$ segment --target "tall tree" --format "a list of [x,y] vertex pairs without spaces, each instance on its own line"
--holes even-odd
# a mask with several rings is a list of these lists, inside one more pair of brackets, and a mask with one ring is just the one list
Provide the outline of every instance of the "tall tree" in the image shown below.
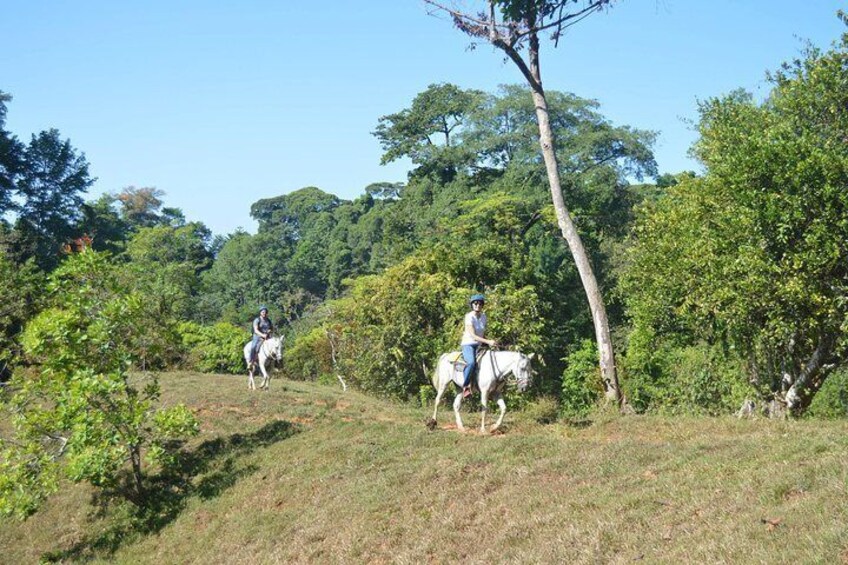
[[546,95],[542,81],[540,59],[540,33],[551,33],[556,45],[565,29],[611,4],[611,0],[489,0],[487,12],[477,14],[467,13],[441,4],[434,0],[424,0],[432,8],[449,14],[457,28],[471,37],[487,41],[502,51],[518,68],[530,87],[539,129],[541,148],[553,203],[562,235],[567,242],[574,258],[591,309],[599,355],[602,380],[607,398],[623,403],[624,399],[619,386],[606,309],[589,257],[563,198],[554,134],[551,125]]
[[24,148],[17,138],[4,129],[7,110],[6,105],[13,98],[8,94],[0,90],[0,218],[6,212],[14,208],[12,197],[16,186],[16,180],[23,170],[24,166]]
[[120,205],[121,218],[133,227],[150,227],[160,223],[159,211],[162,206],[161,198],[165,192],[154,187],[143,187],[127,186],[119,193],[112,196]]
[[115,199],[113,195],[103,194],[97,200],[84,203],[82,210],[82,219],[79,226],[80,230],[91,237],[93,241],[92,248],[99,251],[117,252],[123,247],[130,234],[130,226],[119,214],[114,205]]
[[56,263],[59,249],[74,234],[75,226],[82,216],[81,212],[83,204],[82,194],[97,180],[89,177],[88,164],[85,155],[76,151],[68,140],[62,140],[58,130],[52,129],[33,136],[25,151],[25,169],[18,184],[18,189],[24,200],[19,210],[17,227],[24,235],[42,266],[50,266]]
[[381,165],[408,156],[419,168],[417,172],[426,174],[433,173],[444,181],[450,181],[459,169],[473,161],[475,157],[467,148],[457,143],[464,124],[473,110],[483,102],[484,93],[473,90],[463,90],[452,84],[433,84],[416,96],[410,108],[380,118],[374,134],[379,140],[385,152],[381,159]]
[[749,381],[756,386],[773,414],[804,411],[832,371],[848,361],[848,198],[848,88],[848,37],[846,33],[841,43],[825,54],[813,48],[771,77],[774,87],[767,100],[758,105],[751,95],[740,91],[701,104],[700,139],[693,149],[708,171],[702,179],[683,178],[647,210],[637,227],[626,289],[636,328],[645,327],[658,334],[689,337],[720,343],[747,360]]

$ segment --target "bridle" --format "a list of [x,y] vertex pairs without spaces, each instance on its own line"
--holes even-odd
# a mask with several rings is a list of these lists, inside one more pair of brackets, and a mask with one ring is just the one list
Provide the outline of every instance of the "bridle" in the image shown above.
[[[276,347],[270,348],[270,352],[266,352],[266,355],[270,358],[275,361],[282,361],[282,352],[278,356]],[[271,337],[263,341],[262,347],[265,348],[266,344],[273,339],[280,340],[280,338],[276,337]]]
[[524,390],[528,386],[530,379],[530,373],[526,369],[516,372],[519,364],[525,356],[520,353],[515,352],[518,356],[517,360],[508,365],[506,369],[502,373],[499,367],[495,355],[496,351],[490,349],[489,351],[493,373],[495,375],[498,382],[504,382],[506,375],[510,372],[516,373],[516,381],[520,390]]

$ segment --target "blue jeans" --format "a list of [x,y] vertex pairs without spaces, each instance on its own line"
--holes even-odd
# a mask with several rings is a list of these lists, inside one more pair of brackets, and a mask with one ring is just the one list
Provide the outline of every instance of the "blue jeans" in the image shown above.
[[479,344],[475,344],[473,345],[462,345],[462,355],[466,365],[463,370],[464,376],[464,382],[463,387],[469,386],[471,378],[476,367],[476,355]]
[[254,333],[252,341],[252,347],[251,362],[258,362],[258,356],[259,350],[263,341],[262,337],[255,334]]

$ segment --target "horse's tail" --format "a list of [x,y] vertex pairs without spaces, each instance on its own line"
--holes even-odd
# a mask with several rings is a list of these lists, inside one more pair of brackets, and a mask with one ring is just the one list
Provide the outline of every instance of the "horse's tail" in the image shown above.
[[[447,357],[447,354],[442,354],[439,359],[433,371],[429,373],[430,377],[430,381],[433,387],[437,389],[439,388],[440,373],[445,357]],[[425,373],[426,371],[426,365],[425,367]]]

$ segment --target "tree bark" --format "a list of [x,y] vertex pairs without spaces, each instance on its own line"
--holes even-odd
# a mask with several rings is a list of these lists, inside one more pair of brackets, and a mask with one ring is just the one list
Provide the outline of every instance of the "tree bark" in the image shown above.
[[141,455],[139,446],[133,445],[129,447],[134,484],[136,493],[137,505],[142,506],[145,496],[143,481],[143,476],[141,468]]
[[823,377],[819,378],[826,368],[825,362],[832,352],[834,341],[833,336],[827,335],[822,337],[812,355],[786,392],[784,398],[788,410],[794,414],[798,414],[808,407],[815,393],[824,381]]
[[[541,25],[535,5],[530,2],[522,17],[524,26],[521,39],[516,33],[519,22],[511,22],[517,25],[497,26],[495,0],[489,0],[489,13],[475,16],[447,8],[435,0],[425,0],[426,3],[450,14],[460,30],[474,37],[483,38],[502,51],[513,61],[525,78],[531,88],[540,134],[540,143],[549,183],[552,200],[561,232],[568,245],[573,257],[590,306],[599,354],[599,363],[606,398],[617,402],[623,410],[626,405],[626,400],[620,390],[605,306],[587,254],[563,198],[553,132],[550,123],[547,102],[541,79],[538,31],[554,29],[557,39],[567,22],[578,21],[587,14],[607,4],[607,0],[594,1],[577,12],[568,15],[562,12],[549,25]],[[528,62],[524,59],[515,46],[526,38],[528,46]]]
[[573,257],[590,306],[598,349],[601,374],[606,398],[621,404],[625,402],[619,386],[607,315],[602,296],[587,253],[564,200],[561,184],[558,161],[554,147],[554,137],[550,122],[547,101],[542,83],[539,62],[538,40],[536,35],[532,34],[529,39],[529,75],[533,78],[530,82],[540,134],[540,143],[549,183],[552,200],[561,232],[568,245]]

